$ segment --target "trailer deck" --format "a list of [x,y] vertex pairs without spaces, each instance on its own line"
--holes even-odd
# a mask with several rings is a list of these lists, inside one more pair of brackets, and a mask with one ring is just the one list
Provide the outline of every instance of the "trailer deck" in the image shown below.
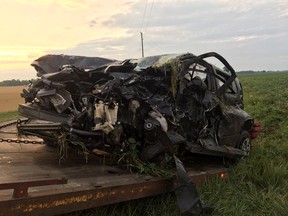
[[[66,213],[130,200],[152,196],[173,191],[174,185],[171,179],[150,176],[131,173],[126,169],[114,166],[109,166],[109,160],[91,155],[87,164],[83,156],[69,151],[69,158],[59,164],[59,156],[56,148],[37,144],[25,144],[3,143],[2,141],[0,149],[0,216],[15,215],[53,215]],[[189,175],[196,184],[211,178],[223,177],[226,170],[221,164],[212,160],[200,161],[197,158],[186,166]]]

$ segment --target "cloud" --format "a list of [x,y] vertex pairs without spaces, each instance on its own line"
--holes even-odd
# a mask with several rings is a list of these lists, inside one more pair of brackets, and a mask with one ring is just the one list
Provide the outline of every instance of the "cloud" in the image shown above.
[[10,45],[12,46],[0,46],[0,70],[12,70],[16,68],[25,68],[30,65],[30,63],[40,55],[44,55],[46,53],[42,51],[49,48],[47,47],[33,47],[17,46],[13,45],[15,46]]
[[91,20],[90,22],[89,20],[89,27],[93,28],[94,27],[99,23],[95,20]]
[[91,4],[91,1],[79,0],[59,0],[57,1],[56,1],[59,5],[66,9],[71,10],[75,10],[84,9],[88,8]]
[[30,5],[35,5],[47,7],[48,6],[55,4],[67,10],[79,10],[88,8],[92,3],[92,0],[53,0],[17,0],[18,2]]
[[131,58],[131,56],[140,56],[139,53],[139,46],[136,45],[140,44],[140,40],[138,44],[138,40],[132,36],[131,37],[115,38],[106,38],[89,41],[82,43],[78,44],[77,46],[66,49],[58,50],[51,50],[47,53],[58,54],[78,55],[87,56],[96,56],[116,59],[121,60],[128,58]]
[[[198,54],[210,51],[216,51],[226,57],[238,70],[247,69],[274,69],[281,69],[288,68],[288,62],[283,60],[288,52],[288,47],[284,45],[288,43],[288,9],[287,0],[216,0],[155,0],[151,1],[111,0],[102,1],[88,0],[61,0],[57,1],[51,0],[14,0],[26,4],[27,8],[21,8],[17,7],[14,16],[22,12],[21,22],[19,26],[19,19],[15,19],[11,28],[2,31],[0,44],[5,39],[7,43],[14,43],[19,40],[23,44],[29,43],[32,48],[24,53],[52,53],[91,56],[100,56],[122,60],[126,58],[136,58],[141,56],[140,31],[144,32],[144,47],[145,55],[154,55],[166,53],[176,53],[191,52]],[[6,38],[1,38],[6,32],[10,32]],[[19,35],[16,39],[10,40],[13,35]],[[31,14],[27,13],[28,3]],[[32,47],[43,47],[39,50]]]
[[[139,1],[129,5],[130,10],[114,14],[110,18],[103,21],[95,19],[90,23],[92,27],[99,26],[107,26],[111,29],[118,28],[127,29],[127,35],[120,38],[112,38],[105,40],[98,39],[87,41],[67,50],[70,53],[92,54],[117,57],[140,57],[140,30],[144,32],[144,47],[146,55],[152,55],[164,53],[179,53],[188,51],[198,54],[209,51],[216,51],[231,58],[236,67],[240,69],[249,67],[253,69],[258,69],[272,65],[276,68],[288,68],[288,62],[282,62],[277,65],[277,56],[284,56],[288,51],[288,47],[282,45],[288,43],[288,20],[284,18],[287,13],[287,1],[279,0],[274,1],[264,0],[255,1],[251,0],[230,1],[226,0],[212,1],[213,0],[173,1],[155,0],[155,1],[150,15],[150,10],[152,2],[148,1],[146,12],[146,16],[143,16],[145,6],[145,2]],[[260,60],[250,60],[254,58],[261,59],[270,58],[269,64]],[[121,47],[121,49],[115,50],[112,46]],[[238,57],[244,57],[246,64]],[[271,53],[276,56],[271,60]],[[143,23],[142,30],[140,24]],[[261,66],[257,64],[261,62]]]

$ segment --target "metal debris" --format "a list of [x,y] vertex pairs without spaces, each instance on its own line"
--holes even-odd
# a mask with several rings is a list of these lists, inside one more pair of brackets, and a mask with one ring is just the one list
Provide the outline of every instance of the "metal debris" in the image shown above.
[[[28,90],[23,91],[22,96],[27,103],[19,106],[19,111],[22,116],[29,118],[29,121],[19,127],[22,133],[37,135],[49,144],[57,142],[59,136],[65,133],[68,146],[72,148],[79,148],[75,143],[83,143],[88,151],[109,155],[120,155],[129,149],[128,139],[132,138],[137,141],[137,151],[141,160],[145,162],[151,162],[160,161],[166,151],[173,155],[181,184],[176,190],[180,208],[195,215],[203,210],[195,187],[186,177],[184,167],[176,156],[188,152],[220,156],[230,158],[239,158],[250,154],[251,138],[256,138],[259,131],[255,126],[253,118],[244,111],[242,86],[234,70],[224,58],[217,53],[211,52],[196,56],[190,53],[154,56],[137,59],[129,59],[122,62],[114,60],[98,58],[57,55],[43,56],[32,63],[40,79],[31,85]],[[223,64],[224,70],[208,63],[205,59],[210,57],[215,58]],[[55,124],[58,125],[51,130],[46,129]],[[32,130],[37,125],[38,130]]]

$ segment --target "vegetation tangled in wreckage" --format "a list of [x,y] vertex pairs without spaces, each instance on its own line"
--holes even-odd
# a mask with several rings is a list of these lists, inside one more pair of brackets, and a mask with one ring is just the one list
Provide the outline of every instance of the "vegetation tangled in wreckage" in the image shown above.
[[[288,188],[287,180],[288,176],[288,114],[287,116],[288,105],[287,101],[288,95],[288,73],[257,73],[239,76],[243,84],[244,91],[245,109],[257,120],[261,122],[262,127],[262,131],[259,137],[254,141],[252,151],[250,157],[239,162],[236,166],[231,168],[229,174],[229,178],[225,180],[215,180],[203,184],[198,187],[200,194],[202,200],[207,203],[211,203],[215,206],[214,216],[247,215],[287,215],[288,209],[288,198],[287,194]],[[81,212],[71,213],[66,215],[101,215],[105,216],[160,215],[179,215],[179,211],[176,204],[175,196],[169,194],[165,194],[157,197],[131,201],[94,209],[89,209]],[[137,142],[132,141],[133,144],[123,154],[130,156],[134,154],[127,151],[137,152]],[[12,112],[16,117],[11,118],[9,113],[1,113],[0,120],[4,120],[7,116],[11,119],[18,118],[17,112]],[[118,158],[119,163],[127,161],[128,157]],[[140,160],[139,170],[148,170],[150,169],[141,168],[142,164]],[[135,170],[135,165],[131,163],[130,168]],[[65,153],[65,144],[60,152]]]
[[180,70],[181,72],[182,65],[180,60],[171,60],[161,65],[159,65],[155,66],[155,69],[159,68],[163,68],[163,70],[166,76],[167,76],[167,72],[170,71],[171,75],[171,90],[173,98],[177,97],[176,96],[177,90],[177,82],[179,77],[178,77]]
[[[127,141],[125,149],[122,151],[116,153],[109,156],[112,160],[109,160],[109,164],[112,163],[117,165],[124,166],[132,172],[142,174],[146,174],[159,177],[164,177],[169,178],[174,176],[173,171],[172,173],[171,169],[173,165],[172,157],[166,154],[161,157],[161,162],[143,162],[139,157],[139,147],[141,146],[141,142],[136,140],[135,138],[130,137]],[[59,158],[59,164],[64,160],[68,158],[68,153],[70,149],[68,150],[69,146],[67,142],[67,133],[63,132],[62,134],[58,136],[57,142]],[[79,141],[72,141],[72,144],[78,147],[77,153],[84,156],[86,163],[88,163],[89,157],[91,151],[85,146],[83,142]]]
[[[126,142],[126,146],[123,152],[113,153],[112,158],[112,163],[127,167],[131,172],[135,172],[141,174],[146,174],[159,177],[165,177],[170,178],[176,175],[171,171],[173,166],[173,158],[168,154],[163,155],[160,161],[148,162],[143,162],[139,157],[139,147],[141,146],[141,142],[136,140],[131,137]],[[174,98],[176,97],[177,86],[178,74],[181,69],[182,65],[180,60],[170,61],[162,65],[158,65],[155,69],[159,67],[163,68],[166,75],[169,70],[171,74],[171,92]],[[59,159],[59,163],[63,160],[68,158],[68,146],[66,140],[67,133],[63,133],[58,137]],[[88,162],[88,158],[91,151],[89,151],[81,141],[77,142],[72,142],[72,144],[78,146],[78,153],[84,156],[86,162]]]
[[[244,91],[245,109],[261,123],[262,127],[262,131],[260,135],[254,142],[251,154],[247,159],[241,160],[235,167],[231,167],[229,173],[229,178],[225,179],[216,179],[203,184],[198,187],[202,202],[213,204],[215,209],[212,215],[217,216],[272,215],[270,216],[287,215],[288,209],[288,195],[287,197],[288,186],[287,182],[288,176],[288,114],[287,116],[288,105],[287,101],[288,95],[288,72],[286,73],[265,73],[239,76],[243,84]],[[118,216],[153,215],[174,216],[179,215],[179,211],[177,207],[175,196],[170,194],[165,194],[153,198],[149,197],[148,198],[110,205],[109,207],[102,207],[69,214],[71,216],[83,214],[87,215]]]
[[163,155],[161,162],[149,163],[151,162],[143,162],[139,157],[139,152],[138,147],[142,146],[141,145],[141,142],[136,140],[133,138],[129,138],[127,142],[128,142],[127,148],[125,152],[118,156],[118,164],[123,164],[128,167],[131,171],[136,171],[141,174],[147,174],[160,177],[170,177],[174,176],[173,172],[171,171],[171,167],[172,157],[167,154]]

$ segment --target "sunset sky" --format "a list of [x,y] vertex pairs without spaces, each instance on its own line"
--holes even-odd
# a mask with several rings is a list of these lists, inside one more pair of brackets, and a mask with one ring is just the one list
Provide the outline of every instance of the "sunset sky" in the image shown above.
[[145,55],[154,55],[168,53],[180,53],[191,52],[197,55],[209,51],[216,51],[225,57],[237,71],[242,70],[281,70],[288,69],[288,0],[166,0],[47,0],[1,0],[0,13],[0,24],[1,28],[0,41],[0,80],[13,79],[34,79],[36,74],[30,64],[35,59],[46,54],[65,54],[91,56],[97,56],[122,60],[126,58],[137,58],[141,56],[140,43],[140,31],[144,32],[144,41]]

